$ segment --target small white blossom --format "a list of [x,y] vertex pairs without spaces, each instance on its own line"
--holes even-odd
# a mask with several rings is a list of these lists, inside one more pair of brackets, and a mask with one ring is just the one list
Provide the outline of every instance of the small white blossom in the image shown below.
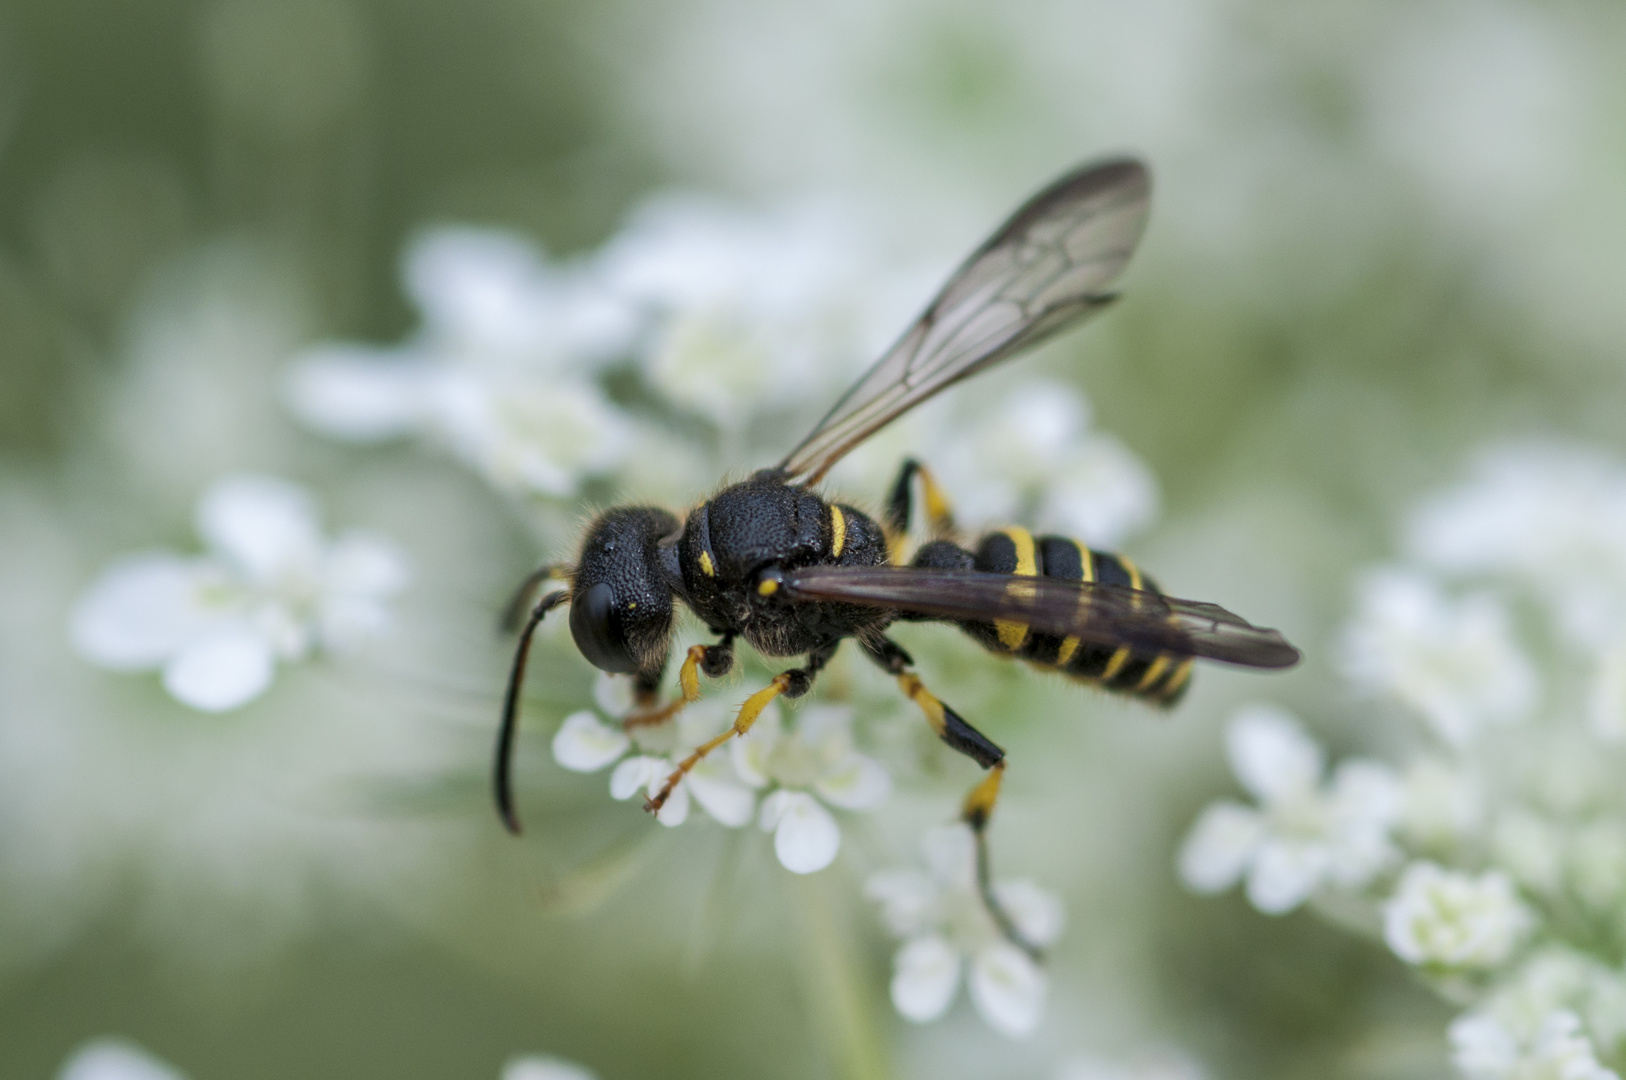
[[1420,714],[1447,744],[1459,747],[1467,744],[1484,724],[1507,724],[1525,717],[1535,703],[1538,687],[1534,670],[1514,639],[1509,617],[1499,598],[1484,592],[1453,601],[1434,580],[1412,571],[1388,570],[1373,573],[1362,583],[1355,616],[1347,632],[1342,665],[1351,682],[1366,693],[1390,696]]
[[1202,893],[1222,891],[1246,876],[1248,899],[1263,913],[1280,914],[1295,908],[1326,882],[1350,889],[1364,886],[1396,857],[1389,833],[1400,813],[1399,779],[1385,766],[1365,760],[1345,761],[1335,770],[1329,784],[1323,787],[1324,754],[1293,717],[1281,710],[1261,705],[1240,710],[1227,731],[1232,768],[1243,786],[1260,801],[1257,809],[1232,802],[1217,802],[1206,809],[1184,843],[1178,860],[1181,877],[1190,888]]
[[723,429],[739,427],[756,413],[834,396],[900,327],[907,314],[889,301],[887,283],[872,264],[852,215],[831,202],[810,202],[760,210],[743,209],[692,194],[668,193],[647,201],[600,254],[597,264],[607,289],[647,318],[644,370],[649,381],[668,400],[701,414]]
[[552,1056],[529,1055],[510,1059],[504,1064],[499,1080],[595,1080],[595,1075],[585,1067],[570,1061]]
[[1592,1044],[1582,1030],[1580,1020],[1572,1011],[1560,1010],[1547,1015],[1533,1034],[1523,1039],[1487,1014],[1471,1013],[1453,1021],[1448,1032],[1453,1049],[1453,1061],[1466,1080],[1620,1080],[1618,1074],[1600,1064]]
[[[642,792],[653,797],[688,752],[722,730],[729,721],[716,702],[704,702],[685,708],[673,719],[657,725],[623,726],[620,722],[632,709],[630,679],[601,673],[595,685],[595,699],[605,714],[616,719],[606,722],[592,710],[581,710],[565,718],[551,742],[555,761],[567,770],[588,774],[615,765],[608,784],[612,797],[623,802]],[[687,819],[691,796],[712,818],[727,827],[740,827],[750,820],[755,808],[755,792],[736,777],[728,762],[715,752],[697,764],[674,790],[655,817],[664,825],[677,826]]]
[[1044,528],[1075,536],[1096,547],[1112,547],[1152,522],[1158,511],[1158,490],[1150,470],[1115,439],[1089,430],[1089,407],[1082,394],[1070,385],[1035,379],[1017,387],[1006,396],[992,416],[982,415],[967,436],[959,431],[941,447],[923,451],[955,498],[957,516],[969,523],[1032,519]]
[[1475,876],[1447,870],[1432,862],[1422,861],[1408,865],[1392,898],[1383,906],[1384,936],[1391,949],[1408,963],[1456,968],[1493,968],[1505,962],[1533,921],[1530,912],[1519,900],[1510,877],[1497,870]]
[[75,1050],[59,1071],[56,1080],[184,1080],[183,1074],[127,1040],[103,1037],[88,1041]]
[[[964,970],[969,964],[968,990],[974,1006],[990,1025],[1010,1036],[1032,1033],[1042,1017],[1048,982],[1043,971],[1026,953],[1002,937],[976,891],[974,839],[966,825],[952,825],[929,831],[921,844],[928,870],[903,868],[879,872],[868,879],[866,894],[881,905],[882,918],[891,933],[905,940],[895,956],[891,998],[901,1016],[921,1024],[943,1016],[956,995]],[[994,892],[1024,938],[1034,946],[1045,947],[1060,937],[1064,919],[1060,901],[1028,881],[996,882]]]
[[75,606],[70,626],[73,644],[87,660],[118,671],[161,670],[164,687],[181,702],[206,712],[228,711],[248,702],[268,689],[276,662],[302,659],[313,652],[339,652],[383,631],[390,621],[388,600],[407,584],[406,561],[394,545],[368,532],[347,532],[330,543],[323,538],[314,503],[304,490],[279,479],[241,474],[216,482],[199,502],[196,525],[209,550],[201,558],[154,552],[127,557],[106,570]]
[[776,703],[770,703],[747,734],[733,742],[732,753],[735,770],[744,782],[758,789],[772,789],[763,802],[758,823],[764,831],[773,832],[776,856],[787,869],[802,874],[819,871],[835,860],[841,836],[835,819],[824,804],[843,810],[870,810],[885,800],[891,791],[891,776],[880,763],[856,750],[851,737],[852,710],[839,706],[811,705],[799,710],[795,730],[787,731]]
[[1484,813],[1484,798],[1473,776],[1463,769],[1432,757],[1423,757],[1410,762],[1403,775],[1399,829],[1410,841],[1426,849],[1447,849],[1464,841],[1480,827]]
[[1550,606],[1562,630],[1578,643],[1607,642],[1626,629],[1621,614],[1626,608],[1626,468],[1618,458],[1587,448],[1558,444],[1524,443],[1488,448],[1477,457],[1466,482],[1425,502],[1410,519],[1407,546],[1420,560],[1457,575],[1511,575],[1536,587],[1536,595]]

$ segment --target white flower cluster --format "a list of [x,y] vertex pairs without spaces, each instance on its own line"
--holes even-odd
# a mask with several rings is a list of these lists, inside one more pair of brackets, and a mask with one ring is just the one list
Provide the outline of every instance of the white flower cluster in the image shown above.
[[[486,229],[447,227],[420,233],[405,253],[401,277],[422,319],[417,333],[397,347],[326,342],[297,357],[287,373],[285,396],[295,416],[318,432],[355,443],[421,436],[443,445],[500,491],[565,500],[596,478],[620,492],[667,498],[701,490],[725,474],[775,461],[906,324],[932,284],[929,275],[884,265],[862,238],[853,215],[828,202],[750,213],[693,197],[664,195],[634,212],[625,229],[596,252],[561,265],[517,235]],[[1034,379],[1011,389],[991,415],[982,401],[958,401],[956,423],[904,424],[855,455],[837,474],[877,497],[907,452],[930,462],[957,496],[962,520],[975,524],[1024,519],[1102,545],[1113,545],[1154,519],[1159,498],[1151,472],[1116,439],[1089,429],[1089,406],[1076,388]]]
[[[895,955],[891,997],[899,1014],[921,1024],[939,1018],[949,1009],[963,977],[975,1008],[992,1027],[1013,1037],[1033,1032],[1042,1018],[1047,989],[1045,971],[1025,952],[1003,937],[983,904],[976,888],[974,840],[968,827],[954,824],[929,831],[921,842],[926,870],[909,867],[878,872],[869,879],[865,891],[880,905],[886,927],[904,942]],[[994,892],[1025,940],[1043,948],[1059,938],[1065,917],[1059,900],[1028,881],[995,882]]]
[[[793,730],[785,728],[777,703],[770,703],[747,734],[697,764],[680,782],[656,818],[672,827],[687,819],[691,798],[721,825],[738,828],[756,816],[763,831],[774,833],[775,852],[782,865],[796,873],[813,873],[833,863],[840,846],[840,828],[826,806],[852,811],[874,809],[891,792],[891,776],[879,762],[855,750],[851,734],[852,711],[842,706],[812,704],[800,710]],[[594,694],[609,723],[588,709],[567,716],[554,737],[553,752],[556,763],[574,772],[596,772],[614,764],[609,783],[611,796],[624,801],[639,793],[656,794],[686,751],[724,730],[733,719],[725,704],[715,698],[687,707],[674,721],[658,724],[622,724],[632,707],[629,680],[601,674]]]
[[314,502],[306,491],[281,479],[241,474],[220,480],[202,496],[195,524],[208,550],[204,556],[186,557],[162,550],[128,556],[107,569],[82,597],[70,618],[73,644],[87,660],[118,671],[162,670],[162,683],[174,698],[201,711],[222,712],[242,706],[269,688],[276,662],[300,660],[316,652],[343,652],[387,629],[391,617],[388,601],[406,585],[408,573],[404,557],[392,543],[374,534],[351,530],[330,543],[323,538]]
[[1466,484],[1424,502],[1408,524],[1408,563],[1366,575],[1344,640],[1343,669],[1356,692],[1414,718],[1435,743],[1399,770],[1370,761],[1345,761],[1322,788],[1322,753],[1297,724],[1275,709],[1250,709],[1232,722],[1232,766],[1259,806],[1217,802],[1196,823],[1180,856],[1181,875],[1197,891],[1217,891],[1246,876],[1249,897],[1262,912],[1279,913],[1316,898],[1367,906],[1390,951],[1469,1009],[1449,1027],[1454,1062],[1467,1080],[1617,1080],[1626,1055],[1626,975],[1616,943],[1626,920],[1626,789],[1619,784],[1626,703],[1622,648],[1626,594],[1626,464],[1581,449],[1528,446],[1498,448],[1482,455]]

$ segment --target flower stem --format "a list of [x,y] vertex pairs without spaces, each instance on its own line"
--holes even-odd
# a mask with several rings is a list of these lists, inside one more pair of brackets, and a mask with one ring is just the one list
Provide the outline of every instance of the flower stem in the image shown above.
[[823,1027],[839,1075],[849,1080],[887,1080],[892,1074],[891,1061],[873,1021],[877,1013],[875,998],[857,963],[847,909],[830,884],[837,874],[822,873],[795,877],[788,889],[793,895],[801,932],[801,972],[807,999]]

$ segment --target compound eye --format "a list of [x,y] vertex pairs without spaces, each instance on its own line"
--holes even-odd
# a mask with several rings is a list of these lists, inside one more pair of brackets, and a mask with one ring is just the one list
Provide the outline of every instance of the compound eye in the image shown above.
[[608,583],[600,582],[571,600],[570,627],[575,643],[582,654],[598,669],[611,673],[633,673],[639,668],[626,639],[616,607],[614,591]]

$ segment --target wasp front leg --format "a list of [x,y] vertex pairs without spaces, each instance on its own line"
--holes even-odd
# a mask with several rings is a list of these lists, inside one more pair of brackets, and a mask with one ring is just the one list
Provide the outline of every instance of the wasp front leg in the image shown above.
[[791,699],[803,696],[810,690],[817,675],[828,663],[839,647],[839,639],[812,651],[803,667],[782,672],[774,677],[766,687],[753,694],[743,703],[730,728],[702,744],[680,762],[658,791],[647,799],[645,809],[652,813],[658,812],[684,777],[711,752],[731,739],[746,734],[769,703],[781,696]]
[[961,819],[971,830],[975,844],[975,882],[981,902],[1003,936],[1038,962],[1043,952],[1020,932],[1011,916],[994,893],[987,830],[998,796],[1006,765],[1006,753],[929,690],[910,669],[914,663],[906,651],[890,639],[884,638],[864,645],[867,655],[897,680],[901,689],[920,709],[941,741],[989,771],[973,788],[962,804]]
[[654,726],[672,719],[686,706],[699,700],[701,696],[699,677],[701,671],[714,680],[732,671],[734,634],[724,634],[719,642],[709,645],[697,644],[689,648],[679,671],[679,696],[664,707],[657,707],[660,673],[635,675],[634,696],[635,710],[623,719],[623,728]]

